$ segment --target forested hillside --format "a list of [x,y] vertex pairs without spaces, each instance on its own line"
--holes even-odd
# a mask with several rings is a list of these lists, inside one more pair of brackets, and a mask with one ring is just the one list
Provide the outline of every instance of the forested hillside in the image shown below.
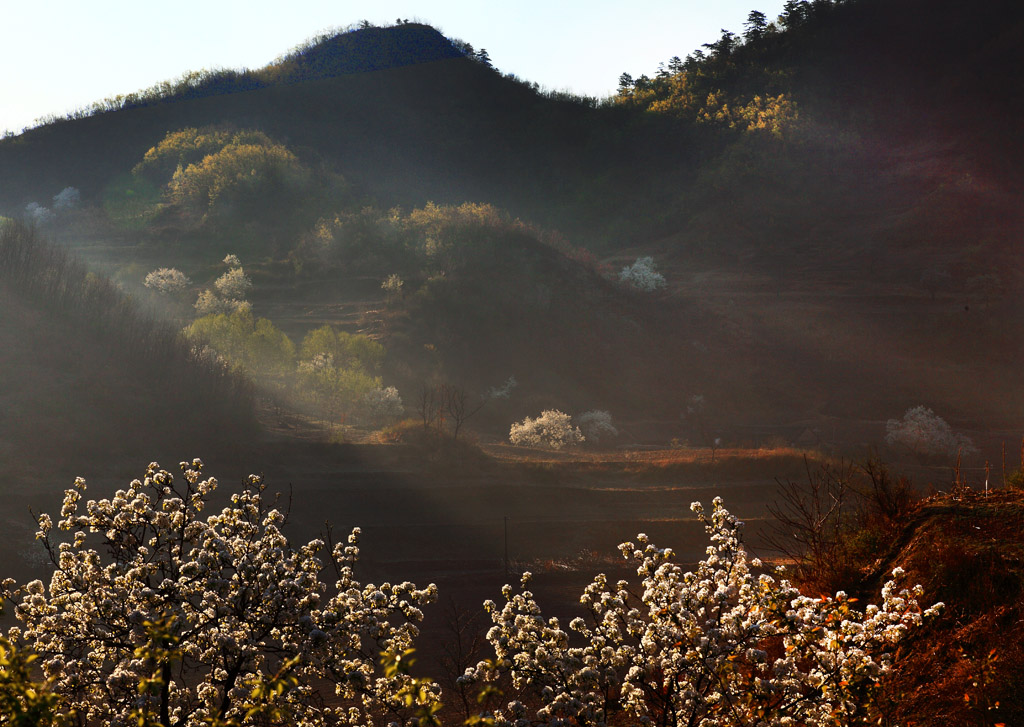
[[[831,438],[869,443],[879,422],[924,402],[973,430],[1012,427],[1022,393],[1007,382],[1020,356],[1021,322],[1012,303],[1024,276],[1015,247],[1022,231],[1019,123],[1021,9],[1006,1],[967,9],[954,2],[792,1],[778,19],[752,11],[741,27],[636,78],[624,73],[617,96],[602,101],[550,93],[493,68],[485,54],[415,22],[380,29],[367,24],[319,37],[255,71],[197,72],[140,93],[128,94],[0,141],[0,211],[36,217],[42,233],[74,247],[98,268],[144,297],[143,278],[157,268],[182,268],[189,283],[171,308],[179,324],[226,308],[192,309],[183,296],[210,295],[221,257],[239,254],[252,281],[253,327],[265,319],[298,344],[318,324],[340,325],[378,340],[388,353],[367,379],[408,393],[438,379],[483,395],[511,376],[521,383],[519,404],[493,413],[493,424],[551,405],[579,410],[604,406],[665,435],[704,439],[712,428],[730,438],[847,430]],[[649,255],[658,276],[647,290],[626,270]],[[47,216],[49,200],[71,188],[78,194],[75,211]],[[695,396],[715,410],[713,428],[686,417]]]

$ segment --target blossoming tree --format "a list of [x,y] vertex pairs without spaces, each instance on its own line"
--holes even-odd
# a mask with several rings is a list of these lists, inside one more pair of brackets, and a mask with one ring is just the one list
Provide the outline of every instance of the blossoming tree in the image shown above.
[[511,424],[509,439],[511,444],[518,446],[537,447],[546,447],[554,449],[559,449],[584,442],[584,437],[579,428],[572,425],[571,416],[558,410],[544,410],[538,418],[527,417],[521,422]]
[[[412,646],[423,605],[435,598],[436,588],[419,589],[411,583],[362,586],[355,578],[358,530],[328,551],[321,539],[294,548],[280,531],[284,518],[256,476],[219,512],[201,517],[217,484],[214,478],[201,479],[202,462],[182,462],[183,484],[152,463],[144,476],[108,499],[82,501],[85,482],[80,479],[65,494],[58,530],[71,531],[70,542],[58,542],[51,517],[40,515],[38,534],[56,566],[48,586],[36,579],[21,590],[6,580],[4,590],[23,626],[8,635],[37,652],[43,672],[83,725],[155,724],[197,727],[202,724],[251,724],[257,711],[299,725],[371,724],[378,717],[405,722],[418,706],[406,698],[414,685],[418,701],[438,700],[433,685],[377,664],[381,651],[401,655]],[[325,559],[337,577],[332,587],[323,580]]]
[[907,410],[902,420],[892,419],[887,421],[885,442],[891,446],[903,449],[917,456],[927,458],[954,457],[959,452],[965,454],[974,454],[978,451],[970,438],[965,435],[954,433],[948,423],[929,408],[920,405]]
[[191,283],[190,279],[178,269],[163,267],[154,270],[147,274],[144,280],[144,286],[152,289],[159,293],[167,295],[173,294],[181,291],[188,287]]
[[517,694],[493,715],[494,725],[604,725],[626,716],[625,723],[713,727],[768,725],[816,726],[863,724],[870,715],[871,695],[880,677],[890,670],[894,647],[907,631],[942,604],[923,612],[916,601],[921,589],[902,590],[891,580],[882,591],[882,604],[857,611],[843,592],[819,599],[802,595],[787,581],[762,572],[759,561],[748,558],[740,539],[740,524],[716,498],[709,515],[695,502],[693,506],[712,540],[705,559],[690,573],[673,561],[672,550],[657,548],[642,535],[620,548],[644,579],[638,591],[622,580],[613,586],[600,574],[580,598],[590,617],[573,619],[565,631],[557,618],[544,619],[524,576],[522,593],[505,586],[505,605],[485,604],[495,623],[488,635],[497,657],[467,671],[464,683],[490,682],[508,675]]
[[657,271],[653,258],[649,256],[640,257],[631,265],[623,267],[619,275],[620,282],[624,284],[645,292],[652,292],[666,286],[665,277]]

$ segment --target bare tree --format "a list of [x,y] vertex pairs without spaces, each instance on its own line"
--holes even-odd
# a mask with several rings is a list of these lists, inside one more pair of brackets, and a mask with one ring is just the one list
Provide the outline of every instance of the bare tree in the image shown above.
[[848,545],[845,537],[855,513],[851,505],[852,483],[855,471],[852,463],[841,461],[837,464],[822,463],[815,469],[805,456],[806,482],[777,480],[779,498],[767,507],[774,519],[764,539],[771,548],[780,552],[794,563],[799,578],[830,589],[848,576]]
[[483,648],[487,644],[484,626],[482,622],[483,610],[471,611],[463,607],[453,598],[449,597],[445,607],[445,625],[448,637],[443,642],[440,663],[442,674],[440,681],[447,694],[458,694],[464,719],[468,720],[477,711],[474,706],[478,687],[459,681],[469,668],[475,667],[480,659]]
[[487,401],[482,397],[475,407],[469,406],[467,393],[465,388],[447,384],[442,384],[441,389],[446,411],[451,420],[453,438],[457,439],[461,429],[465,422],[481,410]]
[[465,388],[451,384],[445,383],[430,385],[423,383],[418,401],[418,411],[425,430],[434,429],[439,433],[444,432],[450,427],[453,438],[457,439],[466,421],[480,411],[486,403],[486,398],[481,397],[474,407],[470,402],[470,397]]

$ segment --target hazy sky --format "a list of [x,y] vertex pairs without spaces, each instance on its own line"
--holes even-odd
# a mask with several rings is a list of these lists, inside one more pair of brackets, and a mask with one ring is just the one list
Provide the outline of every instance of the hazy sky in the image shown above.
[[156,3],[144,0],[42,0],[32,3],[2,0],[0,60],[0,130],[19,131],[42,115],[64,113],[103,98],[138,90],[201,68],[259,68],[321,30],[348,25],[364,18],[381,25],[400,18],[419,19],[488,52],[496,67],[547,87],[602,97],[613,92],[621,72],[654,74],[658,63],[718,39],[722,27],[739,33],[750,10],[758,9],[774,20],[785,0],[636,0],[627,3],[602,0],[522,0],[500,3],[466,0],[189,0]]

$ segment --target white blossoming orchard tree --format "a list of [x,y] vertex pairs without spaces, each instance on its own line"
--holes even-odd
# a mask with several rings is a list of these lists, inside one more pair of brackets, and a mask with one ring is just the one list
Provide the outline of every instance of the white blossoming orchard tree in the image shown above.
[[706,557],[693,572],[684,572],[669,550],[656,548],[641,534],[637,542],[620,546],[626,559],[635,562],[644,581],[637,592],[624,580],[611,587],[604,575],[599,575],[580,598],[590,617],[573,619],[567,632],[556,618],[544,619],[524,576],[522,592],[504,587],[505,605],[485,604],[495,624],[487,635],[497,656],[467,671],[463,684],[485,683],[509,676],[516,697],[493,713],[493,723],[498,726],[640,724],[715,727],[797,725],[809,727],[864,724],[871,715],[872,694],[880,677],[890,670],[895,643],[942,604],[923,612],[916,600],[922,590],[899,590],[893,580],[882,591],[882,604],[857,612],[843,592],[831,598],[808,598],[780,577],[755,572],[762,564],[747,556],[740,539],[740,524],[716,499],[709,515],[695,502],[693,506],[711,538]]
[[[201,478],[202,462],[182,462],[184,484],[176,483],[171,474],[151,463],[143,480],[136,480],[109,499],[82,501],[85,484],[80,478],[65,495],[58,529],[72,532],[71,542],[57,542],[50,516],[40,515],[38,534],[56,566],[48,586],[37,580],[20,589],[6,580],[4,590],[22,624],[8,635],[40,655],[38,663],[79,723],[90,725],[158,724],[187,726],[265,723],[307,725],[371,724],[376,720],[405,722],[425,703],[438,703],[436,686],[399,670],[378,665],[382,651],[401,656],[411,648],[423,605],[435,599],[436,587],[420,589],[410,583],[361,586],[354,576],[358,530],[329,550],[321,539],[294,548],[280,531],[284,518],[256,476],[221,511],[202,517],[217,480]],[[331,586],[324,581],[325,560],[337,579]]]
[[567,446],[582,443],[585,439],[579,428],[572,425],[571,416],[558,410],[544,410],[538,418],[527,417],[521,422],[511,424],[509,437],[510,443],[517,446],[540,447],[546,447],[554,449],[561,449]]
[[[244,300],[253,286],[252,282],[241,266],[230,269],[222,275],[214,282],[214,286],[219,294],[224,298],[230,300]],[[226,259],[234,256],[228,256]]]
[[974,454],[978,451],[970,438],[962,434],[955,434],[948,423],[929,408],[920,405],[908,409],[901,420],[891,419],[887,421],[885,442],[891,446],[905,450],[919,457],[929,458],[954,457],[959,453],[966,454]]
[[144,280],[144,286],[162,294],[169,295],[182,291],[188,287],[191,283],[190,279],[178,269],[163,267],[154,270],[147,274]]

